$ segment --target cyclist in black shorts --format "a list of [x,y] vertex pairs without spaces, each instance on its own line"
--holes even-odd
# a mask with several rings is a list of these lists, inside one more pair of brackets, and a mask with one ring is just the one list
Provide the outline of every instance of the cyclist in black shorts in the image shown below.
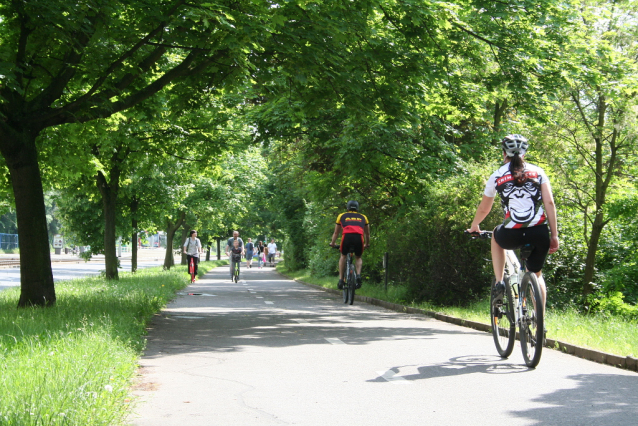
[[528,148],[528,140],[521,135],[513,134],[505,137],[502,142],[504,165],[491,175],[487,182],[483,197],[468,233],[480,232],[479,224],[490,212],[497,192],[501,199],[501,204],[505,214],[504,222],[495,228],[491,242],[492,259],[496,283],[492,290],[495,301],[502,299],[506,287],[503,281],[505,260],[505,250],[515,250],[527,244],[533,245],[534,249],[526,262],[527,271],[535,272],[538,277],[544,307],[546,299],[546,288],[541,273],[547,254],[556,252],[559,246],[556,211],[550,183],[542,168],[524,162],[523,158]]
[[357,201],[349,201],[347,204],[347,212],[343,213],[338,216],[330,245],[334,247],[337,238],[341,229],[342,233],[342,238],[340,246],[341,257],[339,263],[339,272],[340,276],[338,286],[339,289],[343,289],[344,283],[343,279],[346,265],[346,255],[350,252],[350,247],[354,247],[356,278],[356,288],[360,288],[361,284],[362,254],[364,249],[369,247],[370,234],[368,218],[365,215],[358,213],[359,205]]

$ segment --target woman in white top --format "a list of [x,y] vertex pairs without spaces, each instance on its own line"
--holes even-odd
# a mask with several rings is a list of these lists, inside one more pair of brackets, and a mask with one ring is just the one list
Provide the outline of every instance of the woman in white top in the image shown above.
[[504,165],[492,174],[487,182],[483,197],[469,231],[473,233],[480,231],[479,225],[491,210],[496,194],[499,194],[505,215],[503,223],[495,228],[491,242],[491,251],[496,282],[493,291],[495,301],[502,299],[505,289],[504,278],[505,250],[515,250],[529,243],[535,247],[526,262],[527,270],[535,273],[538,277],[544,307],[546,298],[546,289],[541,273],[547,254],[556,252],[559,247],[556,210],[549,180],[543,169],[537,166],[524,162],[524,156],[528,148],[527,138],[517,134],[505,136],[502,143]]
[[203,252],[202,246],[200,241],[197,237],[197,230],[191,230],[189,236],[186,240],[183,247],[183,251],[187,256],[187,266],[190,262],[192,258],[194,262],[195,275],[197,278],[197,273],[200,253]]

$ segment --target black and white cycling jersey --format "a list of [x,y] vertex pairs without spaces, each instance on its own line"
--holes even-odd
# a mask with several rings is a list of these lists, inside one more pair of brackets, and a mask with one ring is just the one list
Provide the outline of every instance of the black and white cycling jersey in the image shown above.
[[546,224],[547,220],[543,207],[541,185],[545,184],[550,185],[549,180],[543,169],[531,164],[525,163],[525,175],[527,179],[523,185],[517,185],[509,170],[509,163],[506,163],[491,175],[485,187],[484,195],[493,198],[498,193],[501,199],[501,203],[505,216],[503,224],[504,228],[522,228]]

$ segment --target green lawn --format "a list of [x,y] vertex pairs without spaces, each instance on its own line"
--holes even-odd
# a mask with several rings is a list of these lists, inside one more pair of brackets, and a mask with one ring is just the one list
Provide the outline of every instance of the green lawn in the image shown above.
[[[162,271],[162,267],[139,270],[136,274],[122,273],[119,281],[108,282],[99,276],[56,283],[57,302],[56,307],[16,309],[19,288],[0,291],[0,425],[112,425],[121,423],[129,410],[130,401],[129,390],[137,365],[137,360],[145,346],[146,323],[174,296],[176,291],[188,285],[189,279],[185,266],[178,266],[168,271]],[[201,262],[199,276],[216,266],[227,264],[227,261]]]
[[[548,337],[572,344],[622,356],[629,356],[638,357],[638,323],[634,321],[629,321],[621,317],[616,317],[608,315],[583,315],[573,310],[562,311],[548,310],[546,319],[548,332]],[[433,311],[468,320],[489,324],[489,300],[479,301],[467,307],[447,307],[435,306],[425,303],[416,304],[408,301],[406,289],[400,286],[389,286],[387,294],[383,285],[368,285],[364,283],[363,287],[356,292],[358,294],[422,309]],[[292,278],[329,288],[336,289],[338,279],[334,277],[315,278],[311,276],[309,270],[290,271],[285,268],[285,264],[281,262],[277,267],[278,271]]]

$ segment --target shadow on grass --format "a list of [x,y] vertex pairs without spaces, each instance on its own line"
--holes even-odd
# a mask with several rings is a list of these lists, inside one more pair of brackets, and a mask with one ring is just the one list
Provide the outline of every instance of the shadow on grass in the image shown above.
[[[5,348],[9,348],[23,341],[34,339],[58,339],[66,334],[89,329],[101,329],[113,337],[131,346],[138,352],[143,348],[146,322],[169,301],[174,297],[175,292],[188,285],[189,281],[185,266],[178,266],[168,271],[162,271],[161,267],[143,269],[134,274],[122,273],[119,281],[108,281],[100,277],[90,277],[58,282],[56,286],[57,301],[55,306],[47,308],[16,308],[20,289],[14,288],[0,292],[0,342]],[[225,261],[207,263],[201,270],[210,269],[217,264],[225,264]]]

